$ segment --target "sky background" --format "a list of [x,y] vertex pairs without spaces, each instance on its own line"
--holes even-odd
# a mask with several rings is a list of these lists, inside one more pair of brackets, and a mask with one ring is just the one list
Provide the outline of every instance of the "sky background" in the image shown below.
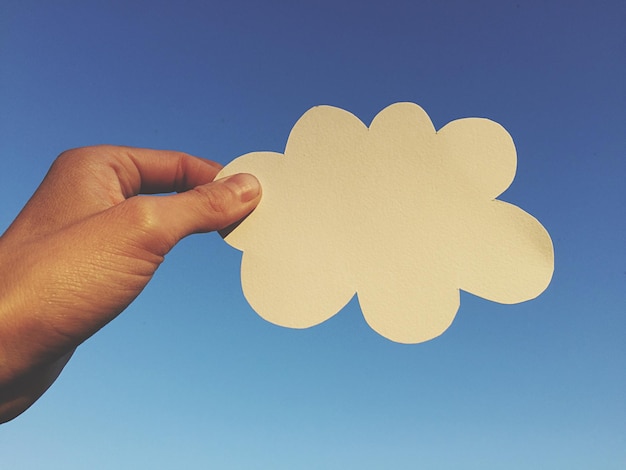
[[399,100],[420,103],[438,128],[455,119],[476,116],[496,120],[510,132],[518,150],[518,172],[513,184],[501,197],[536,216],[551,234],[555,247],[555,274],[549,289],[536,300],[516,305],[500,305],[463,293],[457,319],[442,336],[420,345],[397,345],[367,327],[355,300],[329,321],[307,330],[288,330],[263,321],[246,303],[239,284],[240,253],[213,234],[189,236],[171,252],[151,283],[127,311],[82,345],[52,388],[25,414],[0,428],[0,467],[8,469],[168,469],[172,468],[283,469],[626,469],[626,189],[626,4],[622,1],[390,1],[377,3],[361,1],[55,1],[1,0],[0,5],[0,230],[5,230],[34,191],[57,154],[70,147],[106,143],[180,150],[226,163],[249,151],[282,151],[294,122],[310,107],[324,103],[347,109],[367,123],[384,107]]

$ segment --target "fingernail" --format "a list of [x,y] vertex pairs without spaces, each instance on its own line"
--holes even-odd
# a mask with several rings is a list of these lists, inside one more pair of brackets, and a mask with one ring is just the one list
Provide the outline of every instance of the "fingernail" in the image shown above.
[[261,187],[257,178],[250,174],[244,173],[240,173],[224,178],[220,182],[224,184],[228,184],[238,195],[241,202],[248,202],[256,198],[261,193]]

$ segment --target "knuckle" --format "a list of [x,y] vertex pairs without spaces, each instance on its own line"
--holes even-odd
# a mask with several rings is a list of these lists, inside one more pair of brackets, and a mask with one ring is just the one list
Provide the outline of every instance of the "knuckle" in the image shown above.
[[63,151],[55,160],[55,165],[73,165],[87,163],[95,159],[99,160],[104,156],[112,154],[116,147],[111,145],[98,145],[94,146],[79,147]]
[[124,212],[122,216],[126,219],[124,224],[127,228],[123,236],[130,243],[138,247],[142,247],[151,251],[161,254],[166,253],[175,242],[175,237],[166,230],[163,229],[167,222],[162,214],[157,200],[149,196],[139,196],[128,199],[124,203]]
[[81,147],[79,148],[70,149],[61,153],[54,161],[52,167],[53,170],[66,172],[70,170],[74,171],[87,165],[93,160],[98,151],[97,147]]
[[77,148],[64,151],[57,157],[53,164],[53,168],[58,168],[73,167],[80,161],[84,160],[84,156],[85,152],[83,148]]
[[124,204],[126,211],[126,216],[129,218],[132,225],[139,228],[144,231],[148,232],[158,225],[158,211],[156,206],[149,197],[143,197],[139,196],[133,198],[127,199]]

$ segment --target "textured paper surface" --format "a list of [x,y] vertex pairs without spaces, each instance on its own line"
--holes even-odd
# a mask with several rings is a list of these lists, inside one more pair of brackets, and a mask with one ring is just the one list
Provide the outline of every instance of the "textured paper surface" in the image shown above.
[[459,307],[460,289],[495,302],[510,304],[533,299],[548,287],[553,271],[553,245],[547,232],[537,220],[516,206],[496,199],[512,183],[516,169],[516,151],[511,137],[501,125],[487,119],[473,118],[454,120],[437,132],[425,111],[414,103],[396,103],[381,111],[368,127],[351,113],[331,106],[315,106],[302,116],[291,131],[284,153],[254,152],[239,157],[224,168],[219,177],[241,172],[253,173],[263,185],[263,198],[256,210],[224,238],[226,242],[243,252],[241,276],[244,295],[254,310],[266,320],[285,327],[304,328],[319,324],[339,312],[356,293],[364,316],[371,328],[395,342],[416,343],[435,338],[449,327]]

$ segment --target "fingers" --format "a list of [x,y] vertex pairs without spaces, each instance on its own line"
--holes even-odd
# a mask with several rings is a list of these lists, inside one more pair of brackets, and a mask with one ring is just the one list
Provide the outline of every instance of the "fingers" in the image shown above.
[[[169,249],[180,239],[192,233],[218,230],[233,224],[247,215],[258,203],[261,191],[258,181],[250,175],[237,175],[212,183],[222,165],[179,152],[108,146],[100,146],[76,149],[66,152],[57,159],[41,186],[7,233],[16,235],[13,239],[20,241],[48,236],[69,226],[95,217],[94,224],[104,224],[106,220],[128,233],[146,233],[145,244],[160,240],[158,252]],[[139,194],[150,194],[176,191],[180,194],[161,197],[144,196],[135,198]],[[112,212],[116,215],[112,223],[106,213]],[[104,217],[99,221],[98,213]],[[148,238],[156,235],[154,241]]]
[[103,211],[123,202],[128,198],[141,193],[148,194],[163,192],[181,192],[212,181],[221,168],[219,164],[180,152],[109,146],[97,146],[74,149],[63,153],[55,161],[43,182],[7,233],[13,232],[22,239],[44,236]]
[[185,191],[199,185],[211,182],[222,168],[220,164],[181,152],[117,146],[104,145],[74,149],[63,153],[55,162],[54,166],[61,167],[57,173],[68,174],[78,168],[91,184],[85,189],[93,191],[93,182],[111,191],[117,191],[123,200],[138,194],[149,194]]
[[126,175],[117,175],[128,179],[129,184],[125,187],[131,189],[124,192],[125,198],[138,194],[148,194],[186,191],[197,186],[211,182],[222,168],[218,163],[192,156],[185,153],[173,151],[161,151],[146,149],[118,147],[116,158],[126,171]]

